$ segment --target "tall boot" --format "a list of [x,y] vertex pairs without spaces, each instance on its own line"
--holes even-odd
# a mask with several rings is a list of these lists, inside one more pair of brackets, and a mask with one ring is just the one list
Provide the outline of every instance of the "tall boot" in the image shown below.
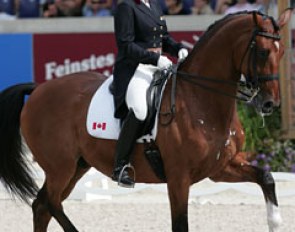
[[113,180],[118,182],[119,185],[125,187],[134,187],[135,182],[133,178],[130,178],[127,170],[126,169],[126,165],[128,165],[135,143],[139,135],[139,133],[142,128],[143,122],[139,120],[135,117],[134,113],[131,109],[123,123],[122,127],[117,143],[115,153],[115,165],[112,176]]

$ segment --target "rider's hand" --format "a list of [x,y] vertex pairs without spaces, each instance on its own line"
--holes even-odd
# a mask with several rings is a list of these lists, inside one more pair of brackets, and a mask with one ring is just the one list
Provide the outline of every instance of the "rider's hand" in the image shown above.
[[178,61],[181,61],[185,59],[188,55],[188,50],[185,48],[181,48],[178,53]]
[[161,55],[158,60],[157,64],[157,68],[158,67],[161,69],[165,69],[170,67],[171,65],[172,67],[172,61],[165,56],[163,56]]

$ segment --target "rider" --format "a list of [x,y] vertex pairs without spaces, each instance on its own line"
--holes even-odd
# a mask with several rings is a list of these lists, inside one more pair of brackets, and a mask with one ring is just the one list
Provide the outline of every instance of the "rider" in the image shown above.
[[120,186],[129,187],[134,187],[134,180],[130,178],[127,171],[124,167],[128,164],[136,139],[140,136],[140,132],[143,123],[147,115],[146,96],[146,91],[153,77],[153,73],[158,69],[164,69],[172,66],[172,61],[161,53],[166,52],[171,55],[183,59],[188,55],[188,51],[183,47],[181,43],[177,43],[169,34],[167,30],[166,21],[164,20],[161,8],[157,0],[122,0],[117,7],[114,19],[114,27],[118,53],[114,67],[113,91],[115,107],[115,117],[120,119],[123,123],[116,147],[115,156],[115,165],[112,176],[113,180],[118,182]]

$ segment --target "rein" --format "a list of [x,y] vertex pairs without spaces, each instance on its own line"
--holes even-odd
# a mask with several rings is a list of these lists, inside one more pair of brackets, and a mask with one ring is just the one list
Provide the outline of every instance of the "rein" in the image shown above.
[[241,92],[242,95],[246,96],[246,98],[242,98],[235,95],[232,95],[219,90],[214,88],[209,87],[200,83],[197,82],[200,81],[206,81],[224,84],[227,84],[236,87],[238,86],[236,82],[228,80],[223,80],[212,78],[207,77],[203,77],[186,73],[181,71],[177,71],[178,65],[180,64],[176,64],[167,70],[162,71],[170,73],[169,78],[173,79],[172,80],[171,92],[170,99],[170,110],[166,112],[159,112],[160,116],[168,118],[167,122],[163,122],[160,118],[160,122],[162,126],[166,126],[170,124],[174,118],[176,110],[176,86],[177,80],[176,76],[178,75],[182,77],[183,79],[184,80],[193,84],[201,87],[210,91],[221,94],[226,96],[231,97],[244,102],[248,102],[254,98],[258,92],[255,94],[249,95],[245,93]]
[[235,95],[229,94],[216,88],[210,87],[204,84],[200,83],[201,82],[211,82],[223,84],[228,85],[235,87],[239,86],[238,85],[237,82],[228,80],[222,80],[214,78],[201,76],[197,75],[190,74],[182,71],[177,71],[175,74],[179,75],[183,80],[195,85],[196,85],[210,91],[226,96],[242,101],[247,102],[248,100],[237,96]]

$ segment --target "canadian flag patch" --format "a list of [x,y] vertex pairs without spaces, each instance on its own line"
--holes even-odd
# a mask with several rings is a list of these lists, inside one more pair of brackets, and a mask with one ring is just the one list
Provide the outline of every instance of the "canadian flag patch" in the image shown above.
[[93,130],[106,130],[106,123],[105,122],[101,123],[93,122],[92,127]]

